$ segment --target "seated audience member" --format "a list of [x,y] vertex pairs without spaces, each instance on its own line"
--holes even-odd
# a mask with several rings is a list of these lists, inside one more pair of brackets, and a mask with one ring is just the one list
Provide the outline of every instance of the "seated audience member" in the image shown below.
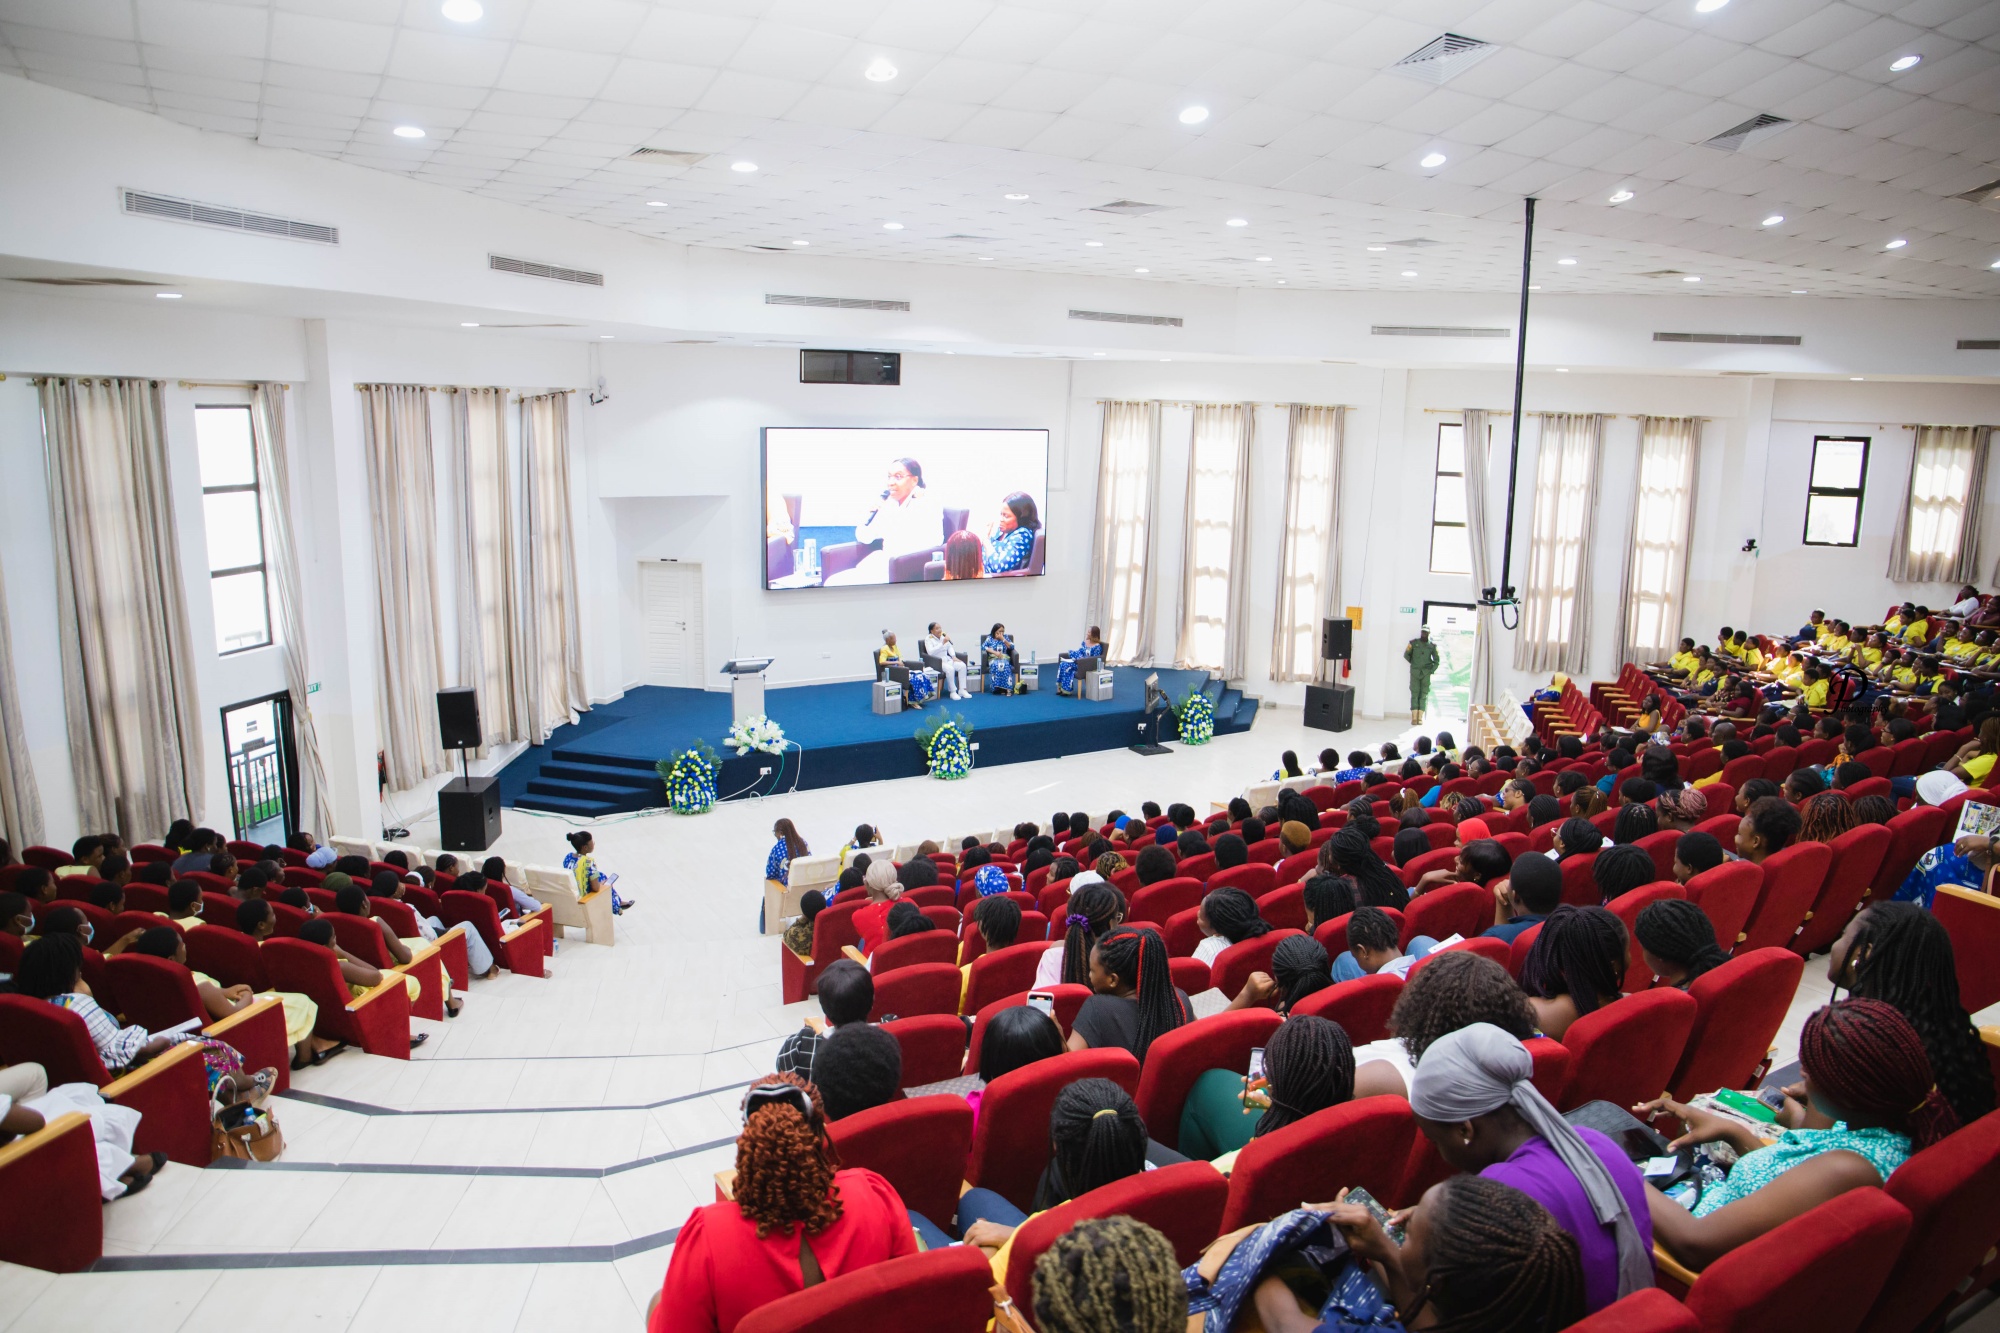
[[[1582,1316],[1586,1288],[1576,1240],[1536,1201],[1520,1191],[1482,1176],[1458,1175],[1427,1190],[1407,1221],[1409,1241],[1397,1246],[1361,1205],[1340,1202],[1312,1205],[1341,1231],[1356,1259],[1367,1262],[1372,1285],[1379,1281],[1384,1324],[1371,1318],[1368,1326],[1400,1331],[1392,1310],[1422,1310],[1429,1320],[1411,1316],[1410,1327],[1515,1333],[1568,1327]],[[1337,1314],[1325,1324],[1303,1310],[1282,1276],[1267,1276],[1260,1280],[1249,1298],[1267,1333],[1339,1333],[1363,1326]]]
[[1315,932],[1320,925],[1351,913],[1357,905],[1355,883],[1347,877],[1315,873],[1303,880],[1302,894],[1306,918],[1305,929],[1308,934]]
[[1404,827],[1397,832],[1393,838],[1392,859],[1398,868],[1404,867],[1419,857],[1427,854],[1433,849],[1429,839],[1420,827]]
[[[299,927],[297,938],[326,949],[333,955],[351,995],[358,998],[397,974],[386,973],[353,955],[340,946],[334,932],[333,923],[322,916],[315,916]],[[429,1033],[418,1032],[410,1037],[410,1046],[413,1051],[428,1040]],[[404,977],[406,988],[417,984],[414,978]]]
[[334,864],[337,854],[333,848],[319,844],[310,832],[301,831],[292,835],[288,842],[289,847],[306,855],[305,866],[310,869],[322,870]]
[[1892,797],[1880,795],[1863,796],[1851,802],[1858,826],[1864,824],[1888,824],[1899,812],[1895,801]]
[[1691,1211],[1650,1186],[1647,1191],[1656,1242],[1674,1259],[1695,1271],[1812,1208],[1851,1189],[1881,1186],[1911,1154],[1935,1143],[1957,1128],[1957,1118],[1936,1084],[1919,1035],[1893,1006],[1874,1000],[1850,999],[1823,1007],[1807,1017],[1799,1046],[1802,1082],[1785,1089],[1782,1136],[1768,1144],[1739,1121],[1689,1107],[1664,1096],[1633,1109],[1642,1116],[1666,1112],[1680,1118],[1687,1130],[1672,1147],[1724,1142],[1739,1155],[1726,1180],[1705,1187]]
[[1745,814],[1755,801],[1768,797],[1782,797],[1783,789],[1777,783],[1765,778],[1753,778],[1744,783],[1737,791],[1732,806],[1732,813]]
[[596,860],[593,834],[588,829],[579,829],[564,835],[573,849],[563,857],[562,868],[572,876],[579,898],[601,891],[610,893],[613,914],[618,915],[636,905],[636,898],[622,894],[617,889],[618,875],[604,870]]
[[212,867],[212,855],[223,849],[223,841],[217,833],[202,827],[193,831],[189,838],[188,850],[171,863],[171,873],[177,877],[193,872],[209,872]]
[[[1948,884],[1981,891],[1988,872],[1999,857],[1993,837],[1968,835],[1924,851],[1893,896],[1895,901],[1916,903],[1927,910],[1931,907],[1937,888]],[[1962,788],[1950,774],[1935,770],[1919,778],[1919,804],[1934,804]]]
[[1561,903],[1562,877],[1559,867],[1544,856],[1529,851],[1514,860],[1506,883],[1497,890],[1495,897],[1495,923],[1481,933],[1511,944],[1522,932],[1542,922]]
[[[293,1049],[291,1068],[297,1071],[317,1062],[314,1058],[341,1045],[338,1041],[313,1035],[319,1007],[308,996],[291,992],[267,992],[261,996],[245,985],[224,986],[202,972],[189,970],[208,1018],[222,1019],[245,1008],[261,998],[278,998],[284,1014],[288,1043]],[[168,926],[146,929],[131,947],[131,952],[145,954],[188,967],[183,935]],[[269,904],[257,903],[263,914],[269,915]]]
[[[1375,813],[1373,799],[1363,796],[1351,801],[1343,809],[1347,819],[1342,828],[1356,830],[1368,841],[1382,834],[1381,824]],[[1307,821],[1307,826],[1312,828],[1312,821]]]
[[1000,1010],[989,1021],[982,1038],[977,1073],[982,1086],[968,1091],[965,1096],[977,1119],[985,1086],[1004,1075],[1040,1060],[1063,1054],[1064,1038],[1055,1020],[1034,1006],[1019,1005]]
[[1519,986],[1528,996],[1542,1034],[1559,1041],[1574,1020],[1620,998],[1630,944],[1622,921],[1607,909],[1562,904],[1549,915],[1523,962]]
[[1306,776],[1295,751],[1286,750],[1281,753],[1281,764],[1272,776],[1273,781],[1282,781],[1299,778]]
[[1110,1079],[1086,1078],[1067,1085],[1056,1097],[1049,1116],[1050,1160],[1037,1185],[1032,1212],[1024,1213],[996,1192],[976,1187],[961,1195],[955,1220],[964,1244],[980,1247],[991,1255],[996,1284],[1004,1280],[1014,1233],[1028,1218],[1103,1186],[1146,1171],[1149,1133],[1130,1095]]
[[125,897],[122,886],[119,882],[107,881],[92,888],[89,900],[93,905],[102,908],[114,917],[125,910]]
[[1401,878],[1378,857],[1369,844],[1369,836],[1351,821],[1322,844],[1317,865],[1322,872],[1350,876],[1355,882],[1366,905],[1404,910],[1409,904],[1409,893]]
[[1101,938],[1091,952],[1089,974],[1093,994],[1079,1008],[1065,1048],[1071,1051],[1115,1046],[1129,1051],[1142,1062],[1154,1038],[1194,1020],[1193,1010],[1186,994],[1172,984],[1165,943],[1154,929],[1145,927],[1120,927]]
[[1278,837],[1285,856],[1295,855],[1308,849],[1311,842],[1312,827],[1298,820],[1284,820],[1279,825]]
[[1994,769],[1996,758],[2000,758],[2000,716],[1990,716],[1980,723],[1977,736],[1960,747],[1943,765],[1943,769],[1969,787],[1981,787]]
[[1269,972],[1261,971],[1252,972],[1237,995],[1230,1000],[1229,1009],[1239,1009],[1271,1004],[1282,1013],[1289,1013],[1292,1006],[1318,991],[1334,984],[1330,960],[1325,947],[1309,935],[1286,936],[1273,950]]
[[1709,816],[1708,800],[1699,788],[1684,786],[1676,789],[1663,791],[1656,801],[1655,808],[1659,830],[1689,831]]
[[1528,802],[1531,828],[1539,828],[1563,818],[1563,808],[1561,800],[1553,795],[1538,794]]
[[1519,1039],[1492,1025],[1479,1022],[1442,1037],[1429,1048],[1415,1075],[1409,1098],[1420,1130],[1450,1166],[1517,1189],[1545,1208],[1579,1248],[1585,1288],[1585,1311],[1594,1311],[1654,1283],[1651,1254],[1652,1230],[1643,1178],[1622,1148],[1595,1129],[1572,1127],[1533,1086],[1533,1059]]
[[[100,1199],[107,1203],[142,1192],[168,1159],[163,1151],[134,1157],[134,1137],[141,1118],[140,1111],[106,1102],[90,1083],[70,1083],[50,1089],[45,1070],[31,1062],[20,1062],[0,1070],[0,1144],[41,1131],[51,1121],[71,1113],[81,1113],[91,1119]],[[5,864],[4,844],[0,844],[0,864]]]
[[1728,960],[1716,939],[1712,922],[1695,904],[1684,899],[1664,899],[1648,905],[1638,915],[1633,933],[1644,964],[1661,983],[1684,991],[1699,976]]
[[1355,1068],[1353,1049],[1347,1033],[1337,1022],[1303,1014],[1286,1020],[1270,1038],[1264,1054],[1264,1077],[1256,1082],[1231,1070],[1208,1070],[1190,1087],[1179,1124],[1179,1152],[1198,1160],[1213,1160],[1241,1149],[1251,1140],[1318,1111],[1346,1102],[1353,1096]]
[[1215,959],[1230,946],[1268,933],[1273,928],[1259,915],[1255,900],[1244,890],[1228,886],[1210,891],[1202,900],[1197,912],[1197,922],[1205,937],[1194,951],[1193,958],[1206,965],[1212,965]]
[[[380,934],[386,952],[398,967],[408,966],[415,954],[427,941],[421,938],[405,940],[397,936],[388,921],[375,913],[369,895],[358,886],[350,883],[336,892],[336,911],[370,921]],[[456,1017],[463,1007],[462,999],[452,996],[449,974],[440,969],[447,1017]],[[412,1003],[420,997],[422,984],[418,977],[406,972],[404,976]],[[393,881],[393,876],[384,871],[384,877]],[[472,954],[468,938],[468,958]]]
[[1604,835],[1588,818],[1573,816],[1564,821],[1555,832],[1552,845],[1552,859],[1565,860],[1573,856],[1593,854],[1604,846]]
[[1628,803],[1620,807],[1614,823],[1611,840],[1614,845],[1629,845],[1660,830],[1657,813],[1651,805]]
[[513,914],[525,917],[539,910],[542,905],[540,901],[525,893],[512,883],[504,859],[496,856],[487,858],[481,865],[480,872],[487,885],[498,884],[506,889],[513,904]]
[[793,1075],[810,1082],[815,1081],[815,1061],[833,1032],[846,1025],[865,1023],[874,1005],[874,983],[867,969],[849,959],[840,959],[827,964],[816,982],[816,994],[824,1020],[824,1032],[807,1025],[781,1043],[775,1059],[775,1073]]
[[[1504,845],[1485,835],[1483,820],[1469,820],[1460,825],[1461,836],[1466,838],[1460,848],[1453,868],[1429,871],[1420,878],[1413,892],[1418,895],[1445,884],[1454,883],[1468,883],[1486,886],[1505,879],[1510,872],[1511,862]],[[1473,836],[1467,837],[1467,825],[1473,826],[1470,831]]]
[[1092,984],[1090,959],[1097,943],[1123,922],[1127,906],[1125,898],[1111,885],[1098,881],[1076,887],[1067,902],[1067,924],[1062,941],[1051,945],[1039,961],[1035,981],[1036,989],[1046,989],[1058,984]]
[[1271,836],[1263,820],[1254,814],[1244,820],[1240,826],[1239,832],[1248,849]]
[[1919,1035],[1938,1087],[1962,1124],[1968,1124],[1996,1109],[1995,1081],[1984,1043],[1962,1006],[1951,940],[1943,925],[1928,912],[1910,903],[1877,901],[1851,920],[1829,955],[1827,974],[1836,989],[1845,988],[1853,998],[1882,1001],[1896,1008]]
[[1382,972],[1401,977],[1406,976],[1411,965],[1437,948],[1440,942],[1431,937],[1420,935],[1412,938],[1406,952],[1399,943],[1400,931],[1393,918],[1373,906],[1357,907],[1349,920],[1347,929],[1348,949],[1333,963],[1333,976],[1336,983]]
[[1788,802],[1800,803],[1826,790],[1826,783],[1816,768],[1801,768],[1793,771],[1782,784],[1781,794]]
[[1178,876],[1177,865],[1171,853],[1160,845],[1145,846],[1138,854],[1135,864],[1136,875],[1140,886],[1144,887]]
[[820,911],[824,910],[826,903],[825,895],[819,890],[808,890],[800,899],[801,915],[786,927],[782,938],[784,946],[798,956],[810,960],[812,956],[814,923]]
[[1713,835],[1696,831],[1682,833],[1676,844],[1675,860],[1673,870],[1676,881],[1684,885],[1696,875],[1720,865],[1732,858]]
[[1842,834],[1859,825],[1860,821],[1851,802],[1836,792],[1821,792],[1807,799],[1801,811],[1802,823],[1798,841],[1830,843]]
[[[440,918],[426,914],[413,903],[409,903],[404,893],[406,881],[385,870],[374,877],[372,888],[373,896],[407,903],[417,924],[419,937],[401,942],[412,951],[422,944],[434,942],[449,930]],[[498,975],[499,965],[483,935],[468,925],[462,933],[465,940],[468,972],[473,977],[490,980]],[[489,878],[476,871],[455,878],[451,888],[485,896]]]
[[[661,1290],[648,1313],[648,1333],[730,1333],[751,1311],[815,1283],[918,1252],[911,1219],[896,1191],[879,1175],[861,1168],[837,1169],[825,1126],[831,1119],[819,1089],[792,1074],[761,1077],[743,1097],[743,1129],[737,1139],[733,1198],[695,1209],[681,1228]],[[811,1256],[811,1276],[803,1274],[802,1254]]]
[[870,863],[863,878],[868,903],[853,914],[851,921],[860,939],[862,953],[872,954],[887,936],[887,918],[889,910],[904,892],[895,867],[887,858]]
[[1218,870],[1227,869],[1246,864],[1248,860],[1248,845],[1238,833],[1228,832],[1218,835],[1211,846]]
[[1404,1097],[1427,1048],[1442,1036],[1474,1023],[1489,1023],[1523,1041],[1540,1033],[1527,997],[1501,964],[1467,951],[1452,951],[1441,955],[1410,979],[1396,1002],[1387,1025],[1390,1037],[1356,1048],[1356,1097],[1389,1094]]
[[940,882],[936,865],[928,857],[917,855],[897,868],[897,877],[905,891],[916,888],[931,887]]
[[204,924],[201,918],[204,909],[203,888],[197,881],[181,880],[174,883],[168,891],[169,910],[165,915],[179,924],[185,930]]
[[1613,844],[1599,852],[1592,865],[1593,877],[1605,903],[1654,881],[1657,876],[1657,869],[1650,854],[1643,849],[1631,844]]
[[850,864],[855,854],[867,849],[881,846],[881,837],[874,827],[866,824],[862,824],[857,826],[850,841],[842,846],[839,851],[839,862],[843,869]]
[[1760,864],[1773,854],[1797,841],[1802,824],[1799,812],[1789,801],[1780,796],[1759,798],[1744,814],[1735,836],[1735,849],[1739,858]]
[[1182,1333],[1188,1323],[1186,1290],[1172,1245],[1159,1231],[1123,1215],[1083,1221],[1056,1239],[1038,1260],[1034,1272],[1034,1316],[1043,1333]]
[[900,1098],[901,1052],[896,1037],[877,1026],[864,1022],[852,1022],[835,1029],[820,1048],[815,1059],[815,1081],[821,1093],[827,1120],[837,1120]]
[[53,935],[66,935],[75,937],[87,948],[102,944],[101,953],[107,957],[122,953],[131,947],[143,932],[135,929],[115,941],[97,941],[94,937],[94,927],[82,912],[73,906],[64,905],[44,910],[40,923],[40,934],[45,937]]
[[899,901],[892,905],[886,919],[887,930],[886,935],[888,941],[940,929],[914,903]]
[[60,867],[53,872],[57,878],[81,875],[92,876],[98,875],[106,854],[103,839],[93,835],[86,835],[73,841],[71,855],[71,864]]

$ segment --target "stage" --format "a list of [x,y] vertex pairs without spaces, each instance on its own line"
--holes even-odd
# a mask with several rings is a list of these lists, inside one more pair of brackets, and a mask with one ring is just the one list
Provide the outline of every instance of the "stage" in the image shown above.
[[[928,767],[914,733],[943,708],[971,723],[975,768],[1125,747],[1138,740],[1148,669],[1117,667],[1113,700],[1100,703],[1059,697],[1054,691],[1055,667],[1043,664],[1043,690],[1015,696],[976,694],[964,701],[938,700],[896,716],[878,716],[869,709],[869,681],[769,689],[765,694],[766,711],[796,746],[779,755],[752,752],[739,758],[722,745],[732,719],[728,692],[638,686],[615,702],[598,706],[509,763],[501,773],[501,804],[586,818],[665,805],[664,786],[654,766],[700,739],[708,742],[724,759],[717,790],[724,799],[924,775]],[[1257,704],[1199,672],[1159,668],[1159,684],[1172,701],[1203,685],[1216,703],[1218,735],[1248,729]],[[1167,741],[1177,736],[1171,712],[1159,726]]]

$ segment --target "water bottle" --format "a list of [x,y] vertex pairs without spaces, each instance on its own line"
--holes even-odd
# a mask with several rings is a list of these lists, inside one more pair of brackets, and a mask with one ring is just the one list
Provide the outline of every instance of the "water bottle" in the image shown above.
[[803,567],[808,572],[816,572],[818,567],[817,560],[817,546],[816,539],[808,538],[804,540],[803,551]]

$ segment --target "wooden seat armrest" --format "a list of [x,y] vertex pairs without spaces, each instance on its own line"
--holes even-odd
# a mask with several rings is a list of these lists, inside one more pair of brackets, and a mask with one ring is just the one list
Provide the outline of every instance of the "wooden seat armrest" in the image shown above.
[[513,930],[503,930],[502,936],[503,942],[510,942],[530,932],[544,927],[545,921],[539,918],[538,914],[522,920]]
[[867,967],[867,958],[855,945],[845,945],[842,949],[842,954],[846,958]]
[[357,1013],[362,1009],[379,1001],[392,992],[399,992],[407,995],[406,982],[402,972],[392,970],[381,983],[350,1001],[346,1009],[351,1013]]
[[1653,1261],[1656,1272],[1667,1276],[1688,1287],[1692,1287],[1697,1280],[1699,1275],[1686,1267],[1676,1260],[1656,1241],[1653,1247]]
[[200,1061],[202,1048],[197,1043],[186,1042],[177,1044],[98,1089],[101,1096],[107,1101],[116,1100],[150,1080],[159,1076],[180,1061],[191,1059]]
[[405,972],[414,967],[439,954],[439,941],[428,941],[420,947],[411,948],[411,959],[406,963],[396,964],[384,971]]
[[81,1112],[71,1112],[58,1116],[55,1120],[47,1122],[42,1129],[22,1136],[0,1147],[0,1170],[8,1166],[76,1128],[80,1122],[84,1125],[86,1134],[92,1132],[88,1129],[89,1117]]
[[810,955],[802,954],[790,949],[789,946],[782,946],[801,964],[805,966],[811,966],[814,960]]
[[732,1166],[715,1172],[713,1177],[719,1201],[729,1201],[734,1199],[734,1188],[737,1172]]
[[247,1023],[258,1014],[269,1009],[282,1007],[282,1001],[275,995],[253,998],[252,1002],[234,1013],[208,1024],[203,1030],[204,1035],[224,1039],[229,1031]]

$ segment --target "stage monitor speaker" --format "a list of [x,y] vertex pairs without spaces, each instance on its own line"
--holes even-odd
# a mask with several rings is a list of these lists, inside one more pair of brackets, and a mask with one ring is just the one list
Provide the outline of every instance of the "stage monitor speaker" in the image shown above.
[[1306,689],[1304,720],[1306,726],[1317,729],[1333,731],[1346,731],[1352,729],[1354,688],[1346,685],[1323,686],[1309,684]]
[[468,778],[452,778],[439,791],[440,842],[443,849],[456,852],[485,850],[498,840],[501,832],[501,819],[498,778],[493,776],[475,776]]
[[454,687],[438,691],[436,698],[441,739],[442,749],[478,749],[482,743],[481,721],[476,693],[474,687]]
[[1352,656],[1352,620],[1327,618],[1323,622],[1322,645],[1321,649],[1322,657],[1327,660],[1350,660]]

